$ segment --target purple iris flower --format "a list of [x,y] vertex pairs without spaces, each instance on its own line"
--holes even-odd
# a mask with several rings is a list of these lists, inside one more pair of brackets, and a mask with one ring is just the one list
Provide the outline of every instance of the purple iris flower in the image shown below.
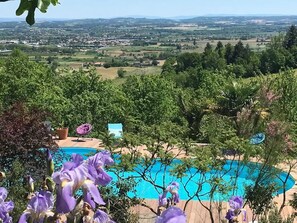
[[8,192],[7,191],[4,187],[0,187],[0,203],[3,203],[7,197]]
[[179,183],[178,183],[174,181],[175,182],[173,182],[170,184],[168,186],[166,190],[170,191],[171,190],[179,190]]
[[112,160],[111,155],[107,150],[102,152],[98,153],[84,161],[80,155],[74,154],[72,156],[72,161],[64,163],[61,171],[53,174],[53,179],[57,186],[57,196],[56,209],[57,213],[67,213],[71,211],[75,208],[76,204],[76,200],[73,195],[78,188],[82,187],[83,191],[83,197],[84,201],[90,204],[94,209],[96,204],[103,205],[105,204],[99,192],[97,185],[105,186],[113,179],[102,169],[106,166],[114,163],[113,158]]
[[233,211],[230,209],[229,209],[225,217],[228,221],[235,219],[233,218],[237,216],[234,211]]
[[229,204],[230,208],[235,210],[237,209],[241,209],[243,206],[243,198],[240,196],[232,196],[229,200]]
[[242,197],[240,196],[232,196],[229,200],[229,204],[230,208],[227,213],[225,218],[230,221],[231,220],[232,220],[242,212],[244,216],[244,220],[243,218],[244,222],[246,218],[246,211],[244,210],[242,210],[244,202]]
[[179,203],[180,199],[180,197],[178,193],[179,188],[179,184],[176,182],[172,182],[172,183],[168,185],[166,189],[163,193],[159,195],[159,206],[166,206],[167,204],[167,194],[169,191],[172,195],[173,202],[176,204],[177,203]]
[[186,223],[186,217],[183,211],[179,208],[171,206],[163,212],[162,212],[161,216],[157,217],[156,222],[154,223]]
[[5,188],[1,187],[0,188],[0,218],[1,222],[6,223],[12,223],[12,219],[9,215],[9,211],[10,212],[12,211],[14,207],[14,203],[11,201],[5,202],[5,200],[7,197],[8,192],[7,191]]
[[36,195],[32,197],[27,206],[27,208],[21,216],[18,222],[19,223],[27,223],[28,218],[32,219],[33,223],[43,223],[44,219],[49,216],[52,216],[54,213],[51,211],[53,207],[53,201],[54,199],[52,193],[48,191],[42,191],[34,193]]
[[116,223],[110,219],[107,213],[105,213],[105,212],[98,209],[95,213],[94,216],[94,223]]
[[167,198],[167,191],[164,191],[163,193],[159,195],[159,207],[165,207],[167,204],[168,203]]

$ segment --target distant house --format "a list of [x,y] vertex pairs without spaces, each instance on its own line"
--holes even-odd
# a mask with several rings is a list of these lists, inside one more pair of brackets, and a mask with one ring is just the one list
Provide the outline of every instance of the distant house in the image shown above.
[[8,50],[4,49],[6,50],[0,50],[0,53],[5,53],[3,54],[8,53],[12,52],[12,50]]
[[99,67],[103,66],[103,63],[101,62],[94,62],[96,63],[92,62],[86,62],[84,63],[83,63],[82,67],[86,67],[87,68],[91,66]]
[[99,67],[103,66],[103,63],[102,62],[96,62],[93,64],[95,67]]
[[136,62],[132,64],[134,65],[132,66],[137,67],[142,67],[142,63],[138,62]]
[[145,61],[142,63],[138,62],[134,62],[133,65],[133,67],[146,67],[151,66],[151,62],[149,61]]

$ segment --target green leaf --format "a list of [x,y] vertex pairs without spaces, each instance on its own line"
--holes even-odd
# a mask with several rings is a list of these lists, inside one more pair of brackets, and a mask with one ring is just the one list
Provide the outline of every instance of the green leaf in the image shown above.
[[26,22],[30,25],[33,25],[35,22],[35,9],[38,8],[42,13],[46,13],[48,8],[50,5],[51,4],[55,6],[55,5],[59,4],[59,1],[57,0],[21,0],[18,8],[16,11],[16,15],[18,16],[22,15],[25,11],[28,11],[28,14],[26,18]]
[[28,11],[31,5],[31,4],[32,3],[27,0],[21,0],[20,4],[17,10],[16,11],[16,15],[19,16],[23,14],[27,9]]
[[34,0],[30,1],[31,5],[30,3],[30,8],[28,10],[28,14],[26,18],[26,22],[30,25],[33,25],[35,22],[35,9],[37,8],[38,0]]
[[59,4],[59,0],[50,0],[51,4],[55,5],[54,6],[58,4]]
[[33,25],[35,22],[35,7],[34,9],[30,8],[28,12],[28,14],[26,18],[26,22],[30,25]]
[[46,13],[49,5],[50,5],[51,1],[52,0],[38,0],[38,4],[37,6],[39,10],[43,13]]

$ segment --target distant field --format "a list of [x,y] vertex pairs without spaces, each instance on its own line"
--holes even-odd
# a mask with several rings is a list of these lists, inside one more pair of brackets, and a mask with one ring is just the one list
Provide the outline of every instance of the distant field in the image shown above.
[[173,30],[190,31],[207,30],[211,31],[216,30],[221,30],[221,28],[209,28],[206,26],[190,25],[180,25],[180,26],[164,27],[161,28],[164,30]]
[[[195,40],[196,44],[193,43],[193,39],[180,38],[178,44],[181,44],[181,51],[178,51],[174,41],[170,46],[160,46],[161,42],[155,45],[143,46],[113,46],[93,49],[93,50],[77,52],[71,55],[67,54],[55,54],[49,55],[52,57],[58,62],[60,68],[67,67],[71,69],[77,70],[88,64],[94,64],[98,73],[102,76],[103,79],[117,79],[117,72],[120,67],[116,67],[104,68],[103,63],[110,62],[113,60],[124,61],[132,66],[140,63],[141,59],[146,63],[151,64],[153,56],[157,58],[160,53],[176,54],[188,52],[195,52],[202,53],[207,43],[209,43],[215,48],[218,41],[221,41],[225,46],[228,42],[234,45],[238,43],[239,39],[228,40],[216,40],[200,39],[198,38]],[[123,67],[123,69],[127,71],[125,76],[143,74],[160,74],[162,65],[164,64],[165,60],[159,60],[158,66],[140,67]],[[248,44],[253,51],[259,52],[266,48],[267,41],[266,43],[257,42],[256,38],[242,41],[244,45]],[[49,56],[45,55],[39,54],[39,59],[41,62],[48,63]],[[32,54],[29,59],[34,60],[37,58]],[[185,29],[194,27],[188,26],[184,26]],[[123,65],[121,64],[116,66]],[[99,67],[99,65],[103,66]]]
[[[221,41],[223,45],[225,45],[229,43],[233,45],[237,44],[239,40],[240,39],[234,39],[232,40],[196,40],[196,45],[197,49],[185,50],[181,51],[184,52],[198,52],[202,53],[207,43],[209,43],[215,48],[218,42],[219,41]],[[266,45],[268,42],[263,43],[257,42],[257,39],[250,39],[248,40],[241,40],[241,41],[244,45],[248,44],[250,48],[251,49],[255,51],[261,51],[266,48]],[[192,45],[192,42],[183,42],[182,45]]]
[[[143,75],[148,74],[146,75],[153,74],[160,74],[161,72],[161,67],[159,66],[155,66],[157,67],[144,67],[140,68],[132,67],[123,67],[123,69],[128,72],[126,72],[126,76],[135,75]],[[99,74],[101,75],[103,79],[114,79],[118,77],[117,72],[121,67],[112,67],[105,69],[107,68],[101,67],[97,67],[96,69],[98,73]]]
[[[162,69],[161,68],[165,61],[164,60],[160,60],[158,66],[140,67],[112,67],[108,68],[100,67],[96,67],[96,69],[97,73],[101,75],[103,79],[115,79],[118,77],[117,73],[118,69],[123,68],[126,72],[125,76],[136,75],[145,75],[156,74],[160,74]],[[65,63],[60,63],[60,67],[68,67],[75,70],[82,68],[82,63],[74,62],[69,62]]]

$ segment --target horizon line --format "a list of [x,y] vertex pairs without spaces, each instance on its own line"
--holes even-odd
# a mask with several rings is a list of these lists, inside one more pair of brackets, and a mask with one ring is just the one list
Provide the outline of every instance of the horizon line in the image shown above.
[[[297,14],[206,14],[204,15],[196,15],[188,16],[184,15],[176,16],[169,16],[165,17],[161,16],[138,15],[117,16],[111,17],[90,17],[72,18],[68,18],[44,17],[40,17],[36,16],[35,19],[42,20],[78,20],[99,19],[104,19],[108,20],[110,19],[129,18],[138,19],[142,18],[151,19],[165,19],[172,20],[177,19],[184,20],[193,18],[206,17],[293,17],[297,16]],[[0,20],[22,20],[25,18],[22,16],[18,16],[14,17],[0,17]]]

